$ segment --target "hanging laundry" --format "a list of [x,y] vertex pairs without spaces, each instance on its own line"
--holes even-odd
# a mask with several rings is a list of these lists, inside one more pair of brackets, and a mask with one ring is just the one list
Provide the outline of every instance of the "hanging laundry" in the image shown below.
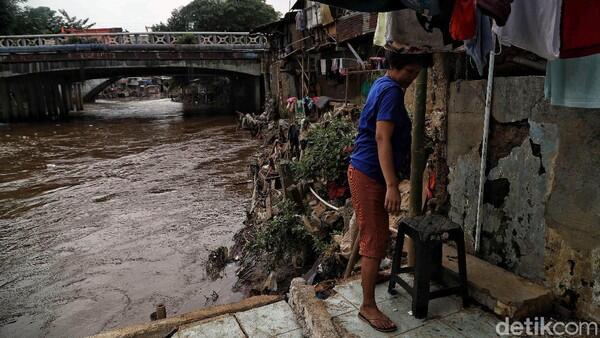
[[563,0],[513,0],[511,15],[503,28],[495,24],[493,30],[498,36],[501,43],[505,45],[513,45],[532,52],[546,59],[551,60],[558,58],[560,54],[560,30],[561,8]]
[[304,99],[301,98],[296,101],[296,106],[295,117],[298,119],[302,119],[306,117],[305,110]]
[[298,31],[303,32],[306,28],[306,19],[305,14],[303,10],[299,11],[298,11],[295,18],[296,22],[296,27]]
[[304,10],[306,22],[306,29],[310,30],[314,28],[320,24],[319,11],[320,13],[319,6],[321,5],[316,2],[310,2],[311,4],[307,7]]
[[470,40],[475,36],[476,30],[476,0],[456,0],[454,6],[452,17],[450,23],[450,33],[453,39],[458,40]]
[[385,31],[385,45],[397,50],[408,52],[417,52],[421,49],[426,50],[446,50],[444,42],[444,34],[438,29],[428,32],[422,28],[416,16],[414,11],[404,10],[384,13],[388,16],[385,21],[386,26]]
[[338,59],[333,59],[332,62],[331,70],[334,74],[335,73],[337,72],[339,68]]
[[321,3],[319,10],[319,20],[321,24],[326,25],[334,22],[334,19],[331,13],[330,7],[328,5],[322,4]]
[[339,71],[340,75],[345,76],[347,75],[348,69],[344,67],[344,61],[341,57],[339,60]]
[[579,0],[577,1],[564,1],[563,5],[562,20],[560,58],[580,57],[600,53],[600,21],[600,1],[596,0]]
[[387,13],[378,13],[378,17],[377,22],[376,29],[374,34],[373,43],[375,46],[379,46],[384,47],[386,44],[386,36],[387,20],[388,16]]
[[480,10],[486,15],[494,19],[498,26],[504,26],[506,23],[511,13],[511,4],[514,0],[477,0],[477,5]]
[[320,67],[321,75],[325,76],[327,73],[327,60],[325,59],[321,59],[320,62]]
[[550,103],[553,105],[584,108],[600,108],[600,72],[600,54],[596,54],[579,58],[559,59],[548,62],[547,65],[545,83],[545,96],[550,99]]
[[289,97],[287,100],[287,104],[286,108],[289,114],[295,111],[296,110],[296,106],[297,98],[295,97]]
[[478,9],[476,10],[477,26],[475,38],[467,41],[465,41],[466,52],[471,57],[475,64],[479,74],[483,75],[484,68],[488,61],[489,53],[493,50],[492,38],[491,19],[485,15]]

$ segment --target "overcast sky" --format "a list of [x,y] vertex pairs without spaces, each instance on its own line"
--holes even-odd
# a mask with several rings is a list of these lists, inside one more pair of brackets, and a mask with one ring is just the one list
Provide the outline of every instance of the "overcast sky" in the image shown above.
[[[69,14],[82,18],[89,17],[91,21],[97,23],[96,27],[121,27],[131,32],[140,32],[145,31],[145,27],[167,20],[170,14],[173,9],[187,4],[192,0],[28,0],[27,5],[32,7],[45,6],[55,9],[65,9]],[[290,0],[267,0],[266,2],[272,5],[278,11],[282,13],[288,12]]]

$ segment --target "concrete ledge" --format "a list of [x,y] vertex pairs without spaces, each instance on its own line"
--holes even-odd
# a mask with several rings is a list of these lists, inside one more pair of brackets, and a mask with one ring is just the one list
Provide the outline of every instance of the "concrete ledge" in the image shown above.
[[187,313],[166,319],[145,324],[141,324],[114,330],[99,334],[92,337],[101,338],[130,337],[164,337],[172,331],[180,326],[194,322],[227,314],[244,311],[277,302],[283,299],[281,296],[270,296],[264,295],[245,299],[237,303],[215,306]]
[[316,298],[314,287],[306,284],[303,278],[295,278],[291,283],[289,295],[289,303],[295,315],[297,321],[303,329],[304,337],[323,338],[352,337],[343,327],[336,325],[327,309],[324,301]]
[[[553,296],[550,290],[471,255],[467,255],[467,265],[469,284],[469,293],[472,298],[501,317],[508,317],[516,320],[543,314],[550,312],[553,306]],[[444,246],[443,253],[443,265],[448,268],[458,273],[458,267],[456,250],[449,246]]]

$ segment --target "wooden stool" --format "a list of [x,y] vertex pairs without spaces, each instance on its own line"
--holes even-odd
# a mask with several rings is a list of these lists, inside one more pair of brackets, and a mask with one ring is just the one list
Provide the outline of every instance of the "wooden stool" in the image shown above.
[[[456,294],[461,294],[463,301],[463,306],[468,306],[468,293],[466,259],[464,233],[459,225],[442,216],[436,215],[426,215],[401,220],[398,225],[398,234],[392,264],[392,269],[388,292],[394,294],[396,282],[412,295],[412,313],[417,318],[427,318],[429,300]],[[458,257],[459,275],[447,269],[442,266],[442,245],[445,240],[455,241]],[[415,267],[400,267],[405,234],[413,239],[416,255]],[[400,277],[400,273],[414,272],[414,282],[412,287]],[[435,291],[430,291],[430,283],[432,279],[437,281],[446,287]]]

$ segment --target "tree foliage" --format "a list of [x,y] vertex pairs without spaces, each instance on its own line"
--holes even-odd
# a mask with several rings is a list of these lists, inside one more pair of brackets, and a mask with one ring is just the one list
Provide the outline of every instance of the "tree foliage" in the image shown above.
[[78,19],[77,17],[71,16],[64,10],[55,11],[48,7],[21,7],[27,0],[0,0],[0,34],[12,34],[16,35],[31,34],[47,34],[60,33],[62,28],[67,29],[76,29],[78,30],[92,28],[96,23],[89,23],[89,19]]
[[0,34],[5,35],[14,33],[14,27],[17,20],[17,15],[20,10],[20,3],[25,0],[0,0]]
[[272,6],[268,4],[263,0],[194,0],[186,6],[173,10],[171,16],[166,23],[161,23],[152,27],[154,31],[248,31],[258,26],[277,20],[281,14],[274,10]]
[[61,23],[63,28],[67,29],[71,29],[82,30],[92,28],[96,23],[90,23],[88,18],[83,19],[79,19],[75,16],[71,16],[63,9],[59,9],[59,13],[60,13],[62,17],[62,21]]
[[26,7],[18,12],[14,28],[14,34],[52,34],[60,32],[62,24],[61,17],[57,15],[55,11],[47,7],[38,7],[34,8]]

